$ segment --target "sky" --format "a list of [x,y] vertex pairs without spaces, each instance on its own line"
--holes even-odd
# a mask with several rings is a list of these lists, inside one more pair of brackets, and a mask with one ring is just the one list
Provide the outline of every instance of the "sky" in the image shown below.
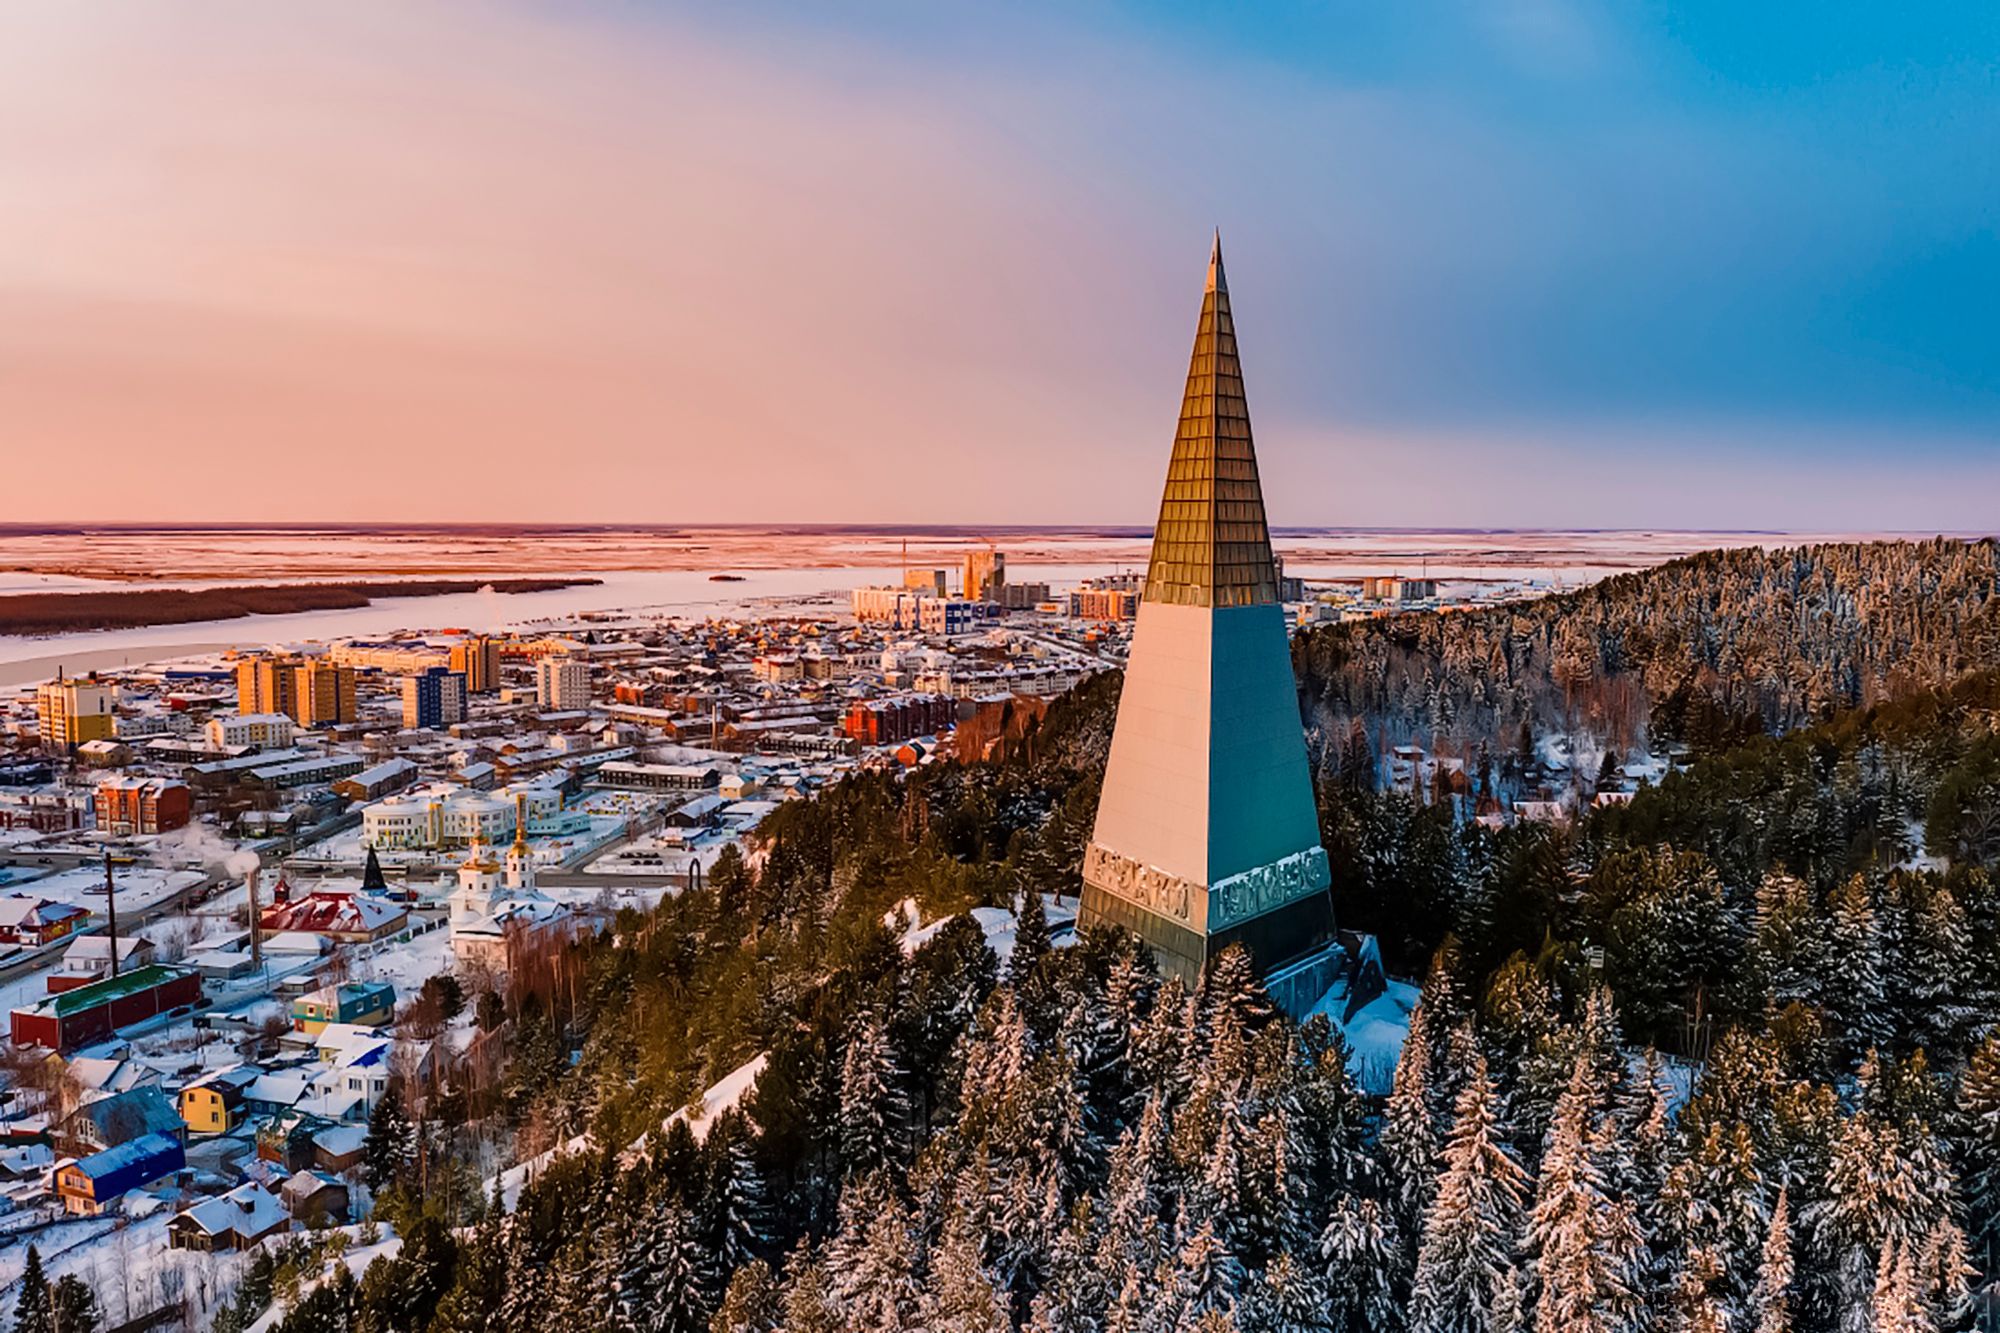
[[2000,509],[2000,6],[1719,0],[1332,0],[1258,5],[476,3],[441,0],[207,0],[197,6],[81,1],[0,9],[0,520],[1149,523],[1170,447],[1212,229],[1221,228],[1270,518],[1278,525],[1992,529]]

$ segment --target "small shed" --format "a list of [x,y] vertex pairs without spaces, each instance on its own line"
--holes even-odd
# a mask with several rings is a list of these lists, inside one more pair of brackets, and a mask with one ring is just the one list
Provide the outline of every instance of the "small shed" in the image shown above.
[[280,1199],[291,1217],[308,1226],[346,1223],[350,1201],[348,1186],[338,1177],[321,1170],[303,1170],[291,1176],[280,1189]]

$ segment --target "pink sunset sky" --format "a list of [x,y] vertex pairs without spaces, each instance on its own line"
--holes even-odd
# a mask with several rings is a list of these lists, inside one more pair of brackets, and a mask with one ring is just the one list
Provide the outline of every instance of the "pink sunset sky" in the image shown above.
[[[1906,271],[1892,244],[1943,245],[1979,199],[1936,198],[1937,238],[1849,220],[1804,260],[1792,244],[1822,199],[1785,199],[1833,146],[1737,132],[1757,108],[1676,113],[1676,70],[1639,32],[1530,25],[1447,54],[1489,76],[1453,82],[1398,45],[1378,70],[1294,60],[1282,35],[1219,44],[1204,30],[1018,11],[993,32],[892,8],[846,26],[776,9],[758,20],[636,4],[14,4],[0,18],[0,519],[1147,522],[1156,504],[1213,225],[1221,224],[1272,518],[1280,524],[1845,525],[1916,528],[1988,525],[2000,483],[1993,379],[1874,335],[1813,351],[1875,308],[1825,274]],[[1553,138],[1560,117],[1489,115],[1481,96],[1519,104],[1519,93],[1598,100],[1633,126],[1624,142]],[[1698,221],[1667,215],[1625,159],[1637,150],[1646,173],[1702,200]]]

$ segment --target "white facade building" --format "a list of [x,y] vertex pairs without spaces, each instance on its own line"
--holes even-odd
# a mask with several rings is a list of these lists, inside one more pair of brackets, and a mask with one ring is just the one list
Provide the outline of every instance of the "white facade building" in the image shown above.
[[499,792],[484,792],[461,786],[435,785],[394,795],[363,808],[362,815],[364,845],[385,849],[433,850],[468,846],[479,840],[492,844],[501,844],[518,836],[517,820],[524,811],[529,833],[558,833],[566,830],[562,792],[552,786],[523,783]]
[[292,745],[296,732],[296,722],[283,713],[251,713],[209,719],[206,728],[206,736],[210,744],[216,746],[253,746],[259,748],[283,748]]
[[547,657],[536,663],[537,698],[539,706],[545,710],[562,711],[586,709],[590,702],[590,672],[587,662],[569,657]]

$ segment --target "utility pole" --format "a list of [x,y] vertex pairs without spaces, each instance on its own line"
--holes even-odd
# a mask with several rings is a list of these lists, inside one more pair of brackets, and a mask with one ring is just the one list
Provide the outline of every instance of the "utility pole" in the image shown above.
[[261,942],[259,892],[259,878],[261,866],[251,869],[246,877],[246,886],[248,894],[248,917],[250,948],[254,970],[261,976],[263,969],[261,951]]
[[115,883],[110,850],[104,852],[104,871],[107,902],[107,927],[110,951],[110,977],[115,980],[119,976],[118,935],[115,899]]

